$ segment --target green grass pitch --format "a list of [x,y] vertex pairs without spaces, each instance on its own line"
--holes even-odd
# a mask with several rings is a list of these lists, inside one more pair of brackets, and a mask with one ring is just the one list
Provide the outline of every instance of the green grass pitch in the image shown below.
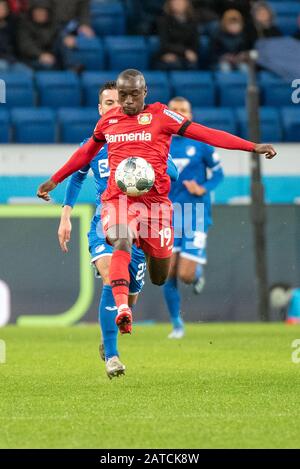
[[294,364],[291,359],[293,340],[300,338],[300,327],[280,324],[199,324],[187,326],[187,336],[181,341],[169,341],[166,337],[170,327],[166,325],[136,326],[133,335],[120,337],[121,356],[127,367],[127,376],[109,381],[104,371],[104,365],[98,358],[99,331],[97,326],[79,326],[71,328],[36,329],[11,327],[0,329],[0,339],[5,340],[7,349],[7,363],[0,366],[0,448],[262,448],[300,448],[300,364]]

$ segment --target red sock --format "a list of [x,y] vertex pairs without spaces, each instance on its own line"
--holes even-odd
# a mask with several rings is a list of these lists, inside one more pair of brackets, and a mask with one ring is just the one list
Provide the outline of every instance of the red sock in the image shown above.
[[128,252],[120,250],[116,250],[113,254],[111,262],[110,271],[110,282],[115,302],[118,308],[124,304],[128,305],[128,299],[130,278],[129,271],[129,265],[131,258],[130,254]]

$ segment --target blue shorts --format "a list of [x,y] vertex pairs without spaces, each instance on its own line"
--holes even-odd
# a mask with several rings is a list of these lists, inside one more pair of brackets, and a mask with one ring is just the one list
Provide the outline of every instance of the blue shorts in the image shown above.
[[[113,252],[113,247],[106,242],[105,237],[103,233],[101,219],[99,215],[95,215],[92,220],[91,225],[90,232],[88,233],[89,249],[92,258],[91,261],[93,264],[100,258],[106,256],[112,256]],[[142,250],[133,245],[131,261],[129,266],[130,278],[130,282],[129,291],[131,295],[140,293],[144,285],[144,279],[147,268],[145,256]]]
[[173,253],[179,253],[181,257],[191,260],[195,262],[203,265],[207,263],[207,254],[206,247],[207,237],[207,233],[199,231],[193,233],[193,238],[189,237],[189,238],[185,237],[183,233],[182,238],[175,238],[174,243]]
[[211,221],[206,215],[203,206],[201,207],[201,211],[197,214],[194,204],[187,204],[184,209],[180,206],[181,210],[181,214],[178,218],[174,211],[174,244],[173,253],[180,253],[180,256],[200,264],[207,264],[207,254],[206,250],[207,234]]

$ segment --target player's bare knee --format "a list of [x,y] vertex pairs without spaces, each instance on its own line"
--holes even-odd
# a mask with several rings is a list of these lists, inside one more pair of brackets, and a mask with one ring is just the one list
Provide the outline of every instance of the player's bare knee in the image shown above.
[[179,276],[180,281],[188,285],[192,284],[194,282],[195,278],[195,273],[193,272],[183,272],[179,271],[178,278]]
[[150,277],[152,284],[159,286],[160,286],[164,285],[167,279],[167,276],[159,275],[161,276],[150,276]]

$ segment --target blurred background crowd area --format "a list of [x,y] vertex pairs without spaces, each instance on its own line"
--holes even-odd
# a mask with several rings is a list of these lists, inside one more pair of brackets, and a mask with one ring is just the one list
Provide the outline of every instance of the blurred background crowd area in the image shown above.
[[118,44],[112,40],[122,36],[130,35],[128,45],[138,47],[146,40],[148,60],[147,68],[170,70],[219,69],[225,71],[244,69],[247,65],[247,51],[253,48],[258,38],[270,38],[288,35],[300,39],[300,1],[222,0],[0,0],[0,70],[21,69],[24,64],[34,69],[42,70],[57,69],[71,69],[79,72],[92,66],[77,56],[77,61],[71,52],[79,49],[88,53],[91,48],[101,56],[104,54],[103,60],[95,60],[94,69],[111,69],[110,52]]
[[166,104],[175,95],[185,96],[192,103],[194,120],[209,126],[232,132],[245,138],[249,138],[246,105],[246,90],[248,81],[249,51],[255,48],[258,52],[258,81],[260,92],[261,140],[275,142],[300,142],[300,55],[300,0],[274,0],[267,2],[256,0],[0,0],[0,86],[0,143],[76,143],[91,133],[98,118],[97,104],[99,87],[106,81],[115,79],[120,71],[127,68],[138,68],[145,74],[148,87],[147,103],[158,101]]

